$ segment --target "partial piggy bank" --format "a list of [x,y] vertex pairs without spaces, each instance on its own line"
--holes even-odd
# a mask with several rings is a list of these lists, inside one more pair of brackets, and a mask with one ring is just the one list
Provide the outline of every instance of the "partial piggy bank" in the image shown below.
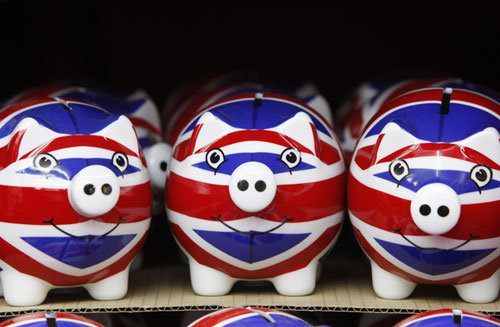
[[0,327],[9,327],[7,326],[16,327],[55,327],[59,326],[70,327],[105,327],[102,324],[82,316],[67,313],[49,312],[41,313],[24,314],[2,322],[0,323]]
[[330,126],[320,114],[306,104],[291,97],[264,91],[260,85],[243,83],[193,95],[177,117],[177,122],[185,122],[182,127],[174,125],[170,139],[174,145],[166,185],[166,206],[170,225],[177,242],[188,257],[193,290],[200,295],[225,295],[237,280],[270,280],[279,293],[287,295],[305,295],[314,291],[319,264],[333,245],[340,230],[344,207],[344,163],[340,146]]
[[476,312],[460,310],[458,309],[440,309],[421,313],[421,314],[414,315],[398,323],[393,327],[458,327],[456,326],[465,327],[496,327],[500,326],[500,320],[490,316]]
[[114,115],[125,115],[133,124],[141,147],[145,156],[153,190],[153,211],[156,214],[164,210],[164,193],[167,165],[171,155],[171,148],[163,140],[160,116],[157,107],[146,92],[141,90],[120,94],[120,92],[97,87],[93,85],[81,83],[74,84],[54,84],[36,88],[23,92],[7,101],[7,105],[16,102],[43,97],[58,98],[68,100],[75,100],[98,106]]
[[129,264],[143,244],[150,224],[152,198],[149,177],[134,128],[129,119],[122,115],[114,115],[99,107],[81,101],[47,97],[27,100],[11,104],[0,111],[0,168],[0,227],[0,278],[6,303],[13,305],[35,305],[43,302],[50,288],[84,286],[94,299],[115,299],[123,297],[127,291]]
[[383,298],[400,299],[409,296],[417,283],[454,285],[461,298],[469,302],[489,302],[497,299],[500,283],[500,225],[496,222],[500,216],[500,105],[490,97],[469,89],[467,84],[415,89],[394,98],[381,107],[363,130],[354,152],[348,179],[348,204],[351,223],[360,245],[370,258],[373,284],[376,293]]
[[211,327],[215,326],[222,327],[229,327],[233,326],[246,327],[313,327],[310,324],[294,315],[280,311],[265,308],[249,307],[243,307],[241,308],[230,308],[221,310],[208,314],[197,320],[191,323],[188,327]]

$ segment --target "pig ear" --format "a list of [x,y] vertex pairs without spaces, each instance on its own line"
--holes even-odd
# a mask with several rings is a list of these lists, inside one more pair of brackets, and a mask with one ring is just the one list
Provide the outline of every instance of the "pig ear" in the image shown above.
[[310,150],[317,156],[318,142],[317,137],[316,130],[313,123],[311,119],[307,114],[303,112],[299,112],[294,116],[283,123],[274,129],[276,131],[291,138]]
[[459,144],[475,150],[496,162],[500,162],[500,134],[497,129],[492,127],[488,127],[482,131],[471,136],[457,143]]
[[389,122],[382,130],[380,134],[381,140],[377,150],[376,162],[384,158],[390,154],[402,148],[415,144],[419,143],[423,143],[421,140],[415,137],[402,128],[397,124],[393,122]]
[[193,153],[200,149],[205,147],[213,143],[222,137],[232,132],[236,131],[236,129],[225,123],[210,112],[205,112],[200,118],[193,132],[192,149],[191,153]]
[[324,118],[328,123],[332,125],[333,123],[332,111],[326,98],[320,94],[318,94],[307,100],[306,104],[312,108]]
[[136,132],[130,120],[125,116],[121,115],[118,119],[100,131],[94,134],[113,140],[123,145],[135,153],[139,155],[139,145]]
[[10,134],[13,136],[20,132],[24,133],[20,141],[18,150],[17,159],[36,148],[49,142],[61,135],[38,123],[35,119],[29,117],[23,119],[17,124],[15,130]]

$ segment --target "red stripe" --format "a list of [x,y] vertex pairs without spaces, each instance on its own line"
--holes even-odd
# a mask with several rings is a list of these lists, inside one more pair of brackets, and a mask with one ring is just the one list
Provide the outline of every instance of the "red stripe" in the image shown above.
[[[81,216],[74,211],[68,199],[68,193],[66,189],[38,189],[30,187],[16,187],[0,185],[0,207],[2,210],[0,217],[1,222],[41,225],[43,221],[47,221],[54,217],[54,222],[58,225],[70,224],[82,222],[89,220],[89,218]],[[119,200],[113,209],[104,215],[91,219],[110,223],[114,223],[118,222],[120,217],[126,219],[126,223],[141,221],[151,217],[151,205],[152,197],[150,183],[145,183],[140,185],[125,187],[121,187]]]
[[166,194],[166,202],[169,209],[193,217],[201,219],[212,220],[211,216],[221,215],[221,219],[228,221],[254,216],[273,221],[279,222],[283,221],[285,215],[289,218],[294,218],[293,222],[301,222],[314,220],[326,217],[344,210],[344,174],[319,182],[288,185],[278,185],[275,198],[271,204],[261,212],[250,214],[241,210],[233,203],[229,194],[228,185],[217,185],[205,183],[186,178],[171,172],[167,179]]
[[146,120],[142,118],[133,116],[127,116],[132,123],[135,127],[141,127],[145,128],[156,135],[160,137],[162,137],[162,135],[161,131],[149,122]]
[[254,312],[245,308],[231,308],[216,312],[206,316],[200,321],[191,327],[207,327],[214,326],[219,323],[227,320],[233,318],[247,314],[255,314]]
[[96,272],[82,276],[75,276],[64,274],[43,265],[33,259],[25,254],[19,251],[8,243],[2,238],[0,238],[0,258],[19,272],[40,278],[55,286],[76,286],[90,283],[94,283],[104,279],[124,270],[139,251],[145,241],[147,232],[136,245],[132,249],[116,262]]
[[398,150],[391,154],[379,160],[377,164],[386,162],[390,162],[396,159],[401,158],[405,159],[421,157],[434,157],[437,159],[440,157],[447,157],[479,163],[487,165],[493,169],[500,170],[500,164],[496,163],[481,153],[470,148],[463,146],[454,144],[442,143],[421,143],[419,144],[413,144]]
[[[370,225],[388,231],[401,228],[401,233],[408,235],[428,235],[420,230],[412,220],[410,210],[411,201],[399,198],[366,186],[359,181],[351,174],[349,174],[347,194],[349,210],[358,218]],[[500,236],[500,227],[498,224],[498,217],[500,217],[500,201],[489,202],[474,204],[462,205],[460,219],[456,226],[451,231],[441,236],[462,240],[467,240],[471,234],[476,236],[479,235],[481,239],[491,238]]]
[[500,265],[500,256],[496,257],[493,261],[482,267],[471,272],[454,278],[437,280],[435,281],[425,279],[411,275],[390,262],[378,253],[367,241],[358,229],[353,226],[353,230],[360,245],[369,256],[373,260],[383,269],[407,280],[420,284],[433,284],[452,285],[475,282],[488,278],[495,273]]
[[176,238],[180,243],[198,263],[218,270],[234,278],[247,279],[262,279],[271,278],[306,267],[312,260],[328,246],[340,229],[341,223],[329,228],[315,241],[308,247],[301,252],[286,260],[271,266],[253,271],[242,269],[227,263],[210,254],[195,243],[185,234],[179,226],[174,223],[170,222],[170,226]]
[[131,156],[138,157],[138,154],[121,144],[109,138],[95,135],[72,135],[55,138],[49,143],[40,148],[36,148],[21,157],[20,159],[24,159],[42,152],[49,152],[61,149],[82,146],[93,147],[113,151],[119,151]]

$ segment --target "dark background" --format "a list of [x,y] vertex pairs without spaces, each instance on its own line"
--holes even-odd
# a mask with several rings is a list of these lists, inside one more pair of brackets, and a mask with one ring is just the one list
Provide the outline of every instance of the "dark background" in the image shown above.
[[[286,80],[310,80],[315,82],[334,107],[363,81],[386,74],[429,73],[461,77],[470,81],[500,90],[500,16],[498,6],[490,7],[481,2],[464,4],[435,2],[427,6],[415,6],[414,2],[400,2],[399,7],[367,5],[362,2],[324,7],[272,7],[255,3],[239,6],[200,7],[196,2],[184,3],[182,7],[173,6],[173,1],[72,1],[62,2],[40,1],[0,1],[0,101],[26,88],[63,79],[89,79],[119,88],[142,88],[149,92],[160,108],[175,88],[192,78],[235,70],[258,72]],[[152,325],[167,321],[175,324],[183,319],[183,313],[128,314],[126,320],[136,321],[131,325]],[[317,313],[312,322],[355,327],[361,315],[350,313]],[[347,225],[333,252],[348,251],[354,243]],[[162,250],[174,246],[172,240],[169,244],[158,247],[149,243],[146,247],[150,254],[146,259],[162,261],[165,255]]]

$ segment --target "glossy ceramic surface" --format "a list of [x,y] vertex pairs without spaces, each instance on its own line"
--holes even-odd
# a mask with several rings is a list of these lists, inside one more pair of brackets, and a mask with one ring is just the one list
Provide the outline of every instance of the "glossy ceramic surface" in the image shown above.
[[149,178],[134,127],[130,120],[122,115],[115,115],[95,105],[80,101],[57,97],[29,98],[4,107],[0,112],[0,138],[2,157],[0,176],[0,198],[2,210],[0,217],[0,277],[6,302],[12,305],[32,305],[41,303],[51,288],[83,285],[95,299],[115,299],[124,296],[127,290],[129,265],[145,240],[150,223],[152,198]]
[[500,320],[480,313],[468,311],[445,309],[440,309],[426,312],[412,316],[395,325],[394,327],[453,327],[457,326],[464,327],[493,327],[500,326]]
[[9,326],[14,327],[85,327],[104,327],[103,325],[87,318],[75,314],[61,313],[48,312],[42,313],[25,314],[0,323],[0,327],[5,327]]
[[413,90],[394,98],[381,107],[362,131],[353,155],[348,181],[348,202],[350,218],[359,242],[371,260],[373,285],[377,294],[385,298],[403,298],[410,295],[417,283],[453,284],[463,299],[470,302],[490,302],[496,299],[500,284],[499,274],[500,260],[500,227],[496,222],[500,214],[500,106],[492,97],[479,93],[467,83],[454,83]]
[[306,295],[314,290],[318,265],[332,246],[340,230],[344,207],[344,163],[341,148],[329,124],[315,109],[291,97],[268,92],[260,85],[242,83],[193,94],[179,110],[185,110],[175,116],[182,128],[174,124],[169,139],[174,145],[166,189],[167,212],[171,228],[177,241],[189,259],[192,286],[196,293],[204,295],[216,295],[227,294],[236,280],[271,280],[279,293],[290,295]]

